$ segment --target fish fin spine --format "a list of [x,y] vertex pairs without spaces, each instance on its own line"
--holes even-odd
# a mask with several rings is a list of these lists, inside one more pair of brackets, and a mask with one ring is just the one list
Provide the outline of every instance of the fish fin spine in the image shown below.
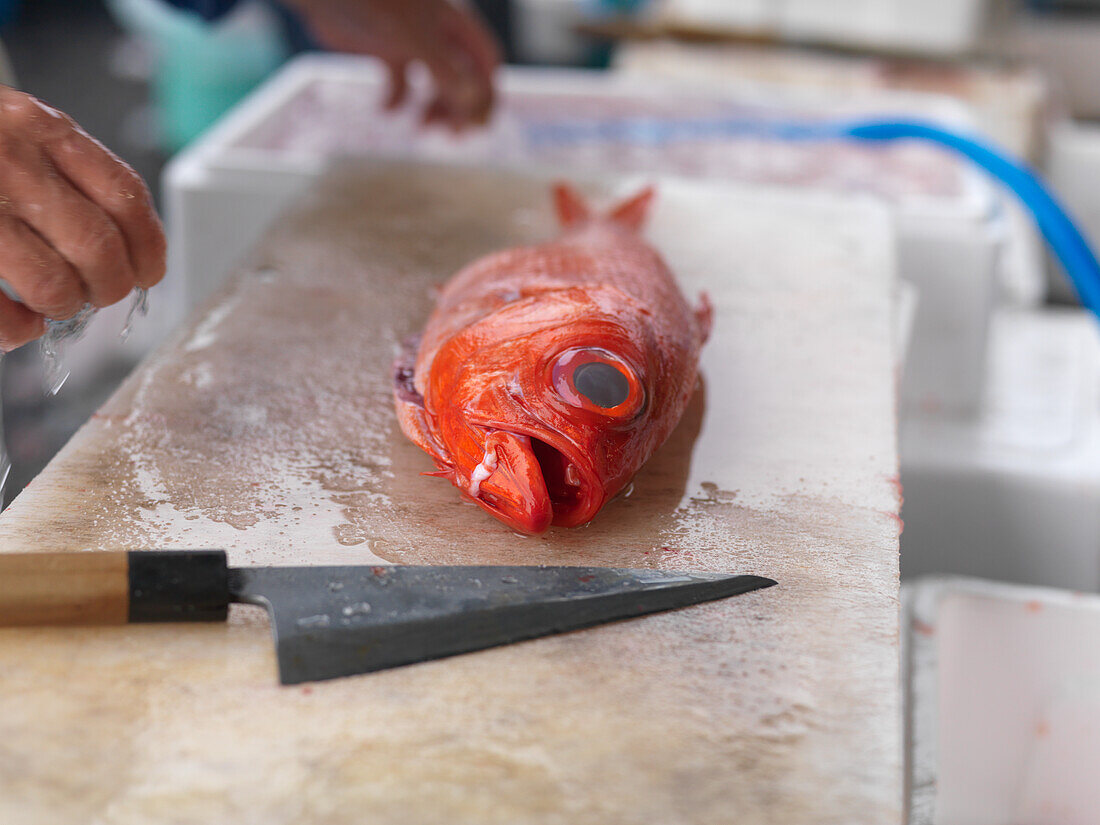
[[434,471],[425,471],[420,473],[421,476],[429,477],[444,478],[453,482],[455,477],[455,471],[452,469],[442,469]]
[[406,436],[429,455],[440,469],[445,469],[451,465],[445,448],[436,438],[421,397],[410,398],[398,387],[395,392],[395,405],[399,426]]
[[[653,185],[645,188],[614,206],[602,219],[606,221],[635,232],[641,229],[648,215],[655,193]],[[590,222],[596,218],[585,198],[567,183],[556,183],[553,188],[555,207],[561,226],[568,228]]]
[[699,298],[699,302],[697,307],[694,312],[698,332],[700,341],[700,345],[706,342],[709,337],[712,326],[713,318],[713,306],[707,293],[701,292]]
[[566,183],[556,183],[553,188],[553,193],[556,211],[561,225],[566,228],[590,221],[592,217],[591,209],[583,197],[573,187]]
[[633,231],[639,231],[645,223],[655,195],[655,188],[650,185],[618,204],[608,213],[607,220]]

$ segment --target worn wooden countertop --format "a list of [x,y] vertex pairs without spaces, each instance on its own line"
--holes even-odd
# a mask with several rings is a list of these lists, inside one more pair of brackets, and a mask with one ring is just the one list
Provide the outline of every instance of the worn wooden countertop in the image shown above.
[[[142,366],[0,519],[0,549],[11,551],[223,546],[235,563],[561,563],[753,572],[778,578],[780,587],[672,613],[371,675],[290,688],[279,687],[266,617],[254,608],[235,609],[227,626],[0,630],[0,821],[24,825],[190,823],[725,823],[898,823],[902,802],[898,651],[898,537],[891,302],[893,254],[889,219],[873,203],[664,181],[650,233],[691,295],[706,288],[716,308],[715,331],[702,359],[704,384],[677,432],[638,477],[631,495],[611,503],[591,526],[531,540],[516,536],[460,499],[448,483],[418,475],[430,461],[401,436],[390,408],[390,364],[396,343],[425,321],[433,286],[478,254],[553,233],[546,180],[512,173],[425,167],[358,165],[340,169],[272,231],[207,310]],[[631,185],[590,185],[597,196]]]

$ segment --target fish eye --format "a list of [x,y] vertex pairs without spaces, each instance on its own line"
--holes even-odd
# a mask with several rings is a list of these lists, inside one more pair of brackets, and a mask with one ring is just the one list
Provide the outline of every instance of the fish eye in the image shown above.
[[553,366],[552,381],[557,393],[572,406],[619,418],[635,415],[642,406],[644,392],[635,371],[612,353],[597,349],[573,349],[561,354]]
[[630,393],[630,383],[624,374],[609,363],[598,361],[591,361],[577,366],[573,373],[573,385],[580,394],[599,407],[606,409],[616,407],[626,401]]

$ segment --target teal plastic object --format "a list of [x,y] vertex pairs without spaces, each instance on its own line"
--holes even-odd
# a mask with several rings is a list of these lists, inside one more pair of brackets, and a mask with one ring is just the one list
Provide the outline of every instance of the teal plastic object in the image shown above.
[[155,74],[153,80],[153,96],[166,148],[176,151],[195,138],[244,97],[287,59],[289,52],[274,14],[263,3],[246,3],[216,23],[207,23],[196,15],[170,7],[158,0],[108,0],[108,6],[124,28],[149,43],[155,55]]
[[605,14],[609,13],[618,14],[634,14],[640,12],[649,4],[649,0],[597,0],[596,5],[597,9]]
[[21,4],[20,0],[0,0],[0,26],[5,25],[11,22],[15,19],[19,12]]
[[[612,17],[627,17],[639,14],[649,5],[650,0],[582,0],[586,13],[594,20]],[[611,64],[615,45],[610,41],[595,41],[587,65],[590,68],[608,69]]]

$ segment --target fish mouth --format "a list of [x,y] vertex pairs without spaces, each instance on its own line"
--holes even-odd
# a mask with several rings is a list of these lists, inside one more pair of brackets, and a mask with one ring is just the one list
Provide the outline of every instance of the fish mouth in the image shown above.
[[536,436],[495,429],[486,438],[484,460],[470,473],[470,485],[467,492],[477,504],[518,532],[529,535],[540,535],[551,525],[571,527],[587,523],[599,508],[602,487],[585,466],[548,441]]
[[591,493],[594,489],[592,480],[586,478],[579,464],[564,453],[547,442],[533,437],[531,441],[532,451],[540,469],[554,513],[553,524],[566,527],[572,527],[587,522],[594,513]]

